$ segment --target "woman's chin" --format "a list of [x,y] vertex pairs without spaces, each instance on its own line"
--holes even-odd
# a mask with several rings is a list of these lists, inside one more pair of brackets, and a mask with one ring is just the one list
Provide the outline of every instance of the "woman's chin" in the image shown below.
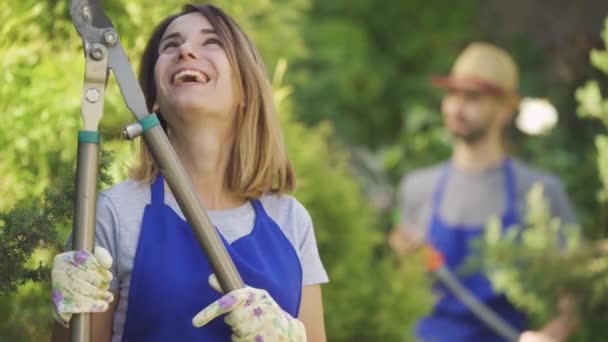
[[189,121],[196,118],[228,118],[228,114],[230,111],[219,106],[214,106],[207,103],[193,102],[187,102],[174,105],[172,109],[172,115],[180,116],[184,119]]

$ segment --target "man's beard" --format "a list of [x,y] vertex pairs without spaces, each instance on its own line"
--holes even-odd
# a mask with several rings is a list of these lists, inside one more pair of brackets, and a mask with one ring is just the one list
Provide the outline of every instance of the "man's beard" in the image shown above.
[[460,140],[468,145],[474,145],[485,138],[489,131],[489,127],[481,125],[474,127],[472,127],[464,132],[450,132],[452,136],[456,139]]

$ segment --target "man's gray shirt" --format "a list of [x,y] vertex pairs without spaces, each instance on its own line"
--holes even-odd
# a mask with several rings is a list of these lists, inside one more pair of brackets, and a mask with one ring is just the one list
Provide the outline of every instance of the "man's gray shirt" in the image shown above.
[[[469,226],[483,226],[491,216],[499,216],[503,214],[506,208],[505,177],[501,166],[477,172],[463,171],[452,165],[445,187],[439,210],[441,218],[450,225]],[[444,162],[437,165],[413,171],[402,178],[399,188],[399,195],[401,221],[403,228],[407,233],[416,238],[425,239],[430,224],[433,197],[436,190],[441,172],[446,163]],[[522,220],[525,214],[526,206],[526,197],[533,184],[539,182],[543,185],[545,197],[548,201],[551,215],[560,218],[563,223],[574,223],[575,219],[573,211],[559,179],[550,173],[534,169],[512,158],[512,164],[516,187],[516,207],[518,219]]]

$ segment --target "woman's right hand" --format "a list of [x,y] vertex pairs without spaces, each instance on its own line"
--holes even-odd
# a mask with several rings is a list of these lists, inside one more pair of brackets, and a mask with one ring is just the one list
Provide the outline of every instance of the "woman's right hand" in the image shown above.
[[65,327],[68,327],[72,314],[79,313],[102,312],[106,311],[109,305],[114,299],[112,293],[108,291],[110,282],[114,276],[109,270],[113,261],[111,256],[107,250],[101,247],[95,247],[94,255],[84,250],[67,252],[56,255],[54,259],[52,273],[52,297],[55,319]]

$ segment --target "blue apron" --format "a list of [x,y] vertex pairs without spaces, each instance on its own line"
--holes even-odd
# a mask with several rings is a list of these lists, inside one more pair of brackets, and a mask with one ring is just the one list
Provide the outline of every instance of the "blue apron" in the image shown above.
[[[213,272],[189,225],[177,213],[164,202],[164,179],[159,175],[151,187],[151,202],[145,209],[130,283],[127,313],[122,341],[230,341],[231,329],[220,316],[201,328],[192,327],[192,318],[201,310],[220,297],[219,293],[208,285],[208,276]],[[293,317],[297,317],[300,304],[302,285],[302,271],[298,256],[292,245],[278,226],[266,213],[259,200],[251,200],[255,213],[255,223],[251,233],[229,244],[222,236],[222,241],[246,284],[256,288],[266,289],[279,305]]]
[[[440,215],[441,203],[447,181],[452,167],[449,161],[442,170],[437,187],[434,193],[428,241],[443,254],[448,268],[457,275],[462,284],[506,321],[516,329],[523,331],[526,326],[526,319],[523,313],[519,312],[510,304],[505,296],[494,291],[490,282],[481,271],[464,275],[458,274],[458,269],[470,253],[470,242],[481,235],[484,229],[483,225],[477,226],[450,225],[443,221]],[[480,320],[443,285],[437,282],[432,287],[439,295],[439,299],[431,313],[419,321],[416,330],[416,335],[423,341],[427,342],[506,341],[495,333]],[[506,229],[514,224],[518,223],[516,209],[516,186],[512,167],[510,159],[505,159],[502,166],[505,180],[506,209],[502,217],[502,226]]]

